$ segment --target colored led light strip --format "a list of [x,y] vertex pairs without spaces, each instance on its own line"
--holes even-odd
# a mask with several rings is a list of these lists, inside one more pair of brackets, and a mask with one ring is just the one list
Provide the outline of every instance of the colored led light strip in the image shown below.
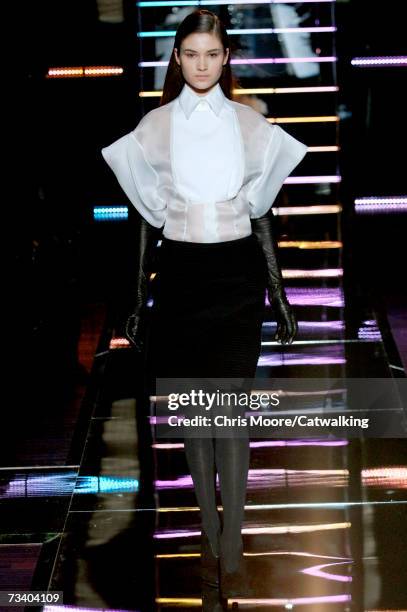
[[[275,469],[250,469],[248,476],[248,485],[250,489],[257,488],[271,487],[276,488],[289,486],[292,487],[308,485],[323,486],[332,486],[343,487],[347,486],[349,474],[347,470],[297,470]],[[164,490],[193,488],[193,481],[191,475],[186,475],[170,480],[155,480],[154,483],[156,489]],[[219,486],[219,478],[217,477],[216,481]]]
[[[313,63],[336,62],[338,58],[331,56],[325,57],[313,57],[291,58],[262,58],[240,59],[233,59],[229,62],[234,65],[247,65],[268,64],[307,63],[311,62]],[[144,68],[155,67],[167,67],[169,62],[167,61],[140,61],[137,66]]]
[[364,197],[355,199],[356,204],[368,203],[377,204],[407,204],[407,196],[387,196],[379,197],[373,196]]
[[337,183],[341,182],[341,176],[337,175],[327,175],[325,176],[298,176],[288,177],[284,182],[284,184],[304,184],[325,183]]
[[[165,6],[169,7],[176,6],[208,6],[248,4],[289,4],[293,3],[296,4],[296,0],[216,0],[200,0],[196,1],[184,0],[173,1],[171,0],[161,0],[159,1],[151,1],[153,2],[143,1],[137,2],[136,5],[142,7],[150,7]],[[311,3],[315,4],[324,3],[332,3],[336,0],[302,0],[302,3]]]
[[[244,557],[254,557],[277,556],[283,555],[288,556],[302,557],[324,559],[334,560],[335,559],[341,560],[341,562],[353,562],[352,558],[343,557],[331,555],[326,555],[313,553],[309,553],[302,551],[268,550],[264,550],[261,552],[243,552]],[[201,556],[199,551],[194,553],[159,553],[154,555],[155,559],[193,558],[197,558]]]
[[357,213],[387,213],[407,211],[407,196],[392,196],[376,197],[372,196],[372,197],[355,198],[355,209]]
[[343,276],[343,268],[327,268],[325,269],[283,269],[282,274],[283,278],[318,278],[339,277]]
[[[274,440],[252,441],[250,443],[250,448],[278,447],[295,446],[345,446],[349,444],[349,440],[320,440],[294,439],[292,440]],[[184,449],[184,443],[153,443],[150,447],[165,450]]]
[[[72,610],[74,612],[105,612],[106,608],[98,608],[92,607],[94,608],[79,607],[75,605],[54,605],[46,605],[42,608],[43,612],[64,612]],[[134,610],[118,609],[113,609],[109,608],[109,612],[139,612]]]
[[83,67],[72,67],[50,68],[45,78],[67,78],[90,77],[95,77],[114,76],[121,75],[124,71],[123,67],[105,66],[87,66]]
[[[280,88],[241,88],[232,90],[234,95],[259,94],[284,94],[299,93],[297,94],[306,93],[321,93],[336,92],[339,88],[336,86],[314,86],[312,87],[302,87]],[[155,91],[139,91],[139,97],[161,97],[163,91],[159,90]]]
[[326,145],[328,146],[309,146],[308,148],[308,152],[313,152],[311,153],[320,152],[336,152],[340,151],[339,146],[334,145],[330,146]]
[[[292,346],[312,345],[313,346],[325,344],[326,345],[336,345],[352,343],[370,342],[377,339],[379,339],[382,337],[371,336],[373,337],[369,337],[354,339],[343,339],[309,340],[293,341],[291,345]],[[263,346],[281,346],[280,342],[274,341],[262,341],[261,344]]]
[[[326,27],[316,27],[270,28],[259,28],[237,29],[228,29],[227,31],[228,35],[244,35],[269,34],[292,33],[321,33],[336,32],[337,28],[333,26],[328,26]],[[177,31],[173,30],[159,31],[154,31],[138,32],[137,36],[141,38],[150,38],[175,37]]]
[[[255,504],[247,506],[246,504],[244,507],[245,511],[251,510],[258,511],[264,511],[282,509],[297,509],[301,508],[306,509],[318,508],[333,509],[341,509],[343,510],[353,506],[367,506],[396,504],[401,505],[407,504],[405,500],[374,501],[348,502],[313,502],[274,504]],[[198,506],[194,507],[180,506],[182,507],[162,507],[156,508],[156,512],[199,512],[200,510]],[[83,512],[73,510],[71,512]],[[103,512],[106,510],[101,510],[99,511]]]
[[[320,531],[343,529],[349,529],[352,523],[344,521],[345,522],[312,524],[299,524],[281,525],[266,527],[242,527],[242,534],[261,535],[259,534],[310,533]],[[201,535],[201,531],[195,531],[191,529],[187,529],[183,530],[171,530],[154,533],[153,538],[158,539],[173,539],[187,537],[196,537]]]
[[334,574],[324,571],[324,568],[340,565],[346,564],[353,561],[344,561],[327,563],[318,565],[300,570],[304,574],[313,576],[334,581],[343,582],[352,582],[352,576],[348,576],[339,574]]
[[[337,595],[330,595],[284,598],[250,598],[246,597],[242,598],[234,597],[228,599],[235,601],[241,601],[244,608],[248,605],[256,607],[275,606],[288,610],[293,609],[295,605],[303,605],[333,603],[352,602],[352,597],[348,594],[341,594]],[[195,607],[202,610],[202,599],[194,598],[158,597],[154,600],[158,604],[178,608],[187,607]],[[404,612],[402,611],[392,610],[390,611],[382,610],[376,612]],[[54,610],[53,606],[50,610]]]
[[272,354],[271,355],[261,356],[258,363],[258,367],[270,367],[285,366],[283,367],[302,365],[306,366],[335,365],[333,364],[341,365],[346,363],[346,359],[339,357],[328,357],[309,355],[305,355],[302,357],[294,357],[289,354],[280,355]]
[[103,221],[124,219],[128,218],[128,206],[113,206],[109,207],[99,206],[95,206],[93,209],[93,215],[95,220],[99,221]]
[[[308,328],[312,330],[316,329],[333,330],[344,330],[345,326],[344,321],[340,320],[318,321],[309,321],[299,320],[298,324],[302,329]],[[263,327],[274,327],[278,324],[273,321],[263,321]]]
[[341,241],[278,241],[278,246],[282,248],[289,248],[312,249],[325,249],[329,248],[331,249],[336,248],[340,248],[343,246]]
[[407,66],[407,56],[389,56],[387,57],[356,57],[351,60],[351,64],[355,66],[371,67],[386,66]]
[[281,207],[277,207],[273,208],[276,215],[297,215],[330,214],[336,214],[342,211],[342,206],[335,204],[333,205],[319,205],[299,206]]
[[339,122],[340,118],[337,116],[312,116],[308,117],[286,117],[266,118],[271,123],[299,123],[320,122]]

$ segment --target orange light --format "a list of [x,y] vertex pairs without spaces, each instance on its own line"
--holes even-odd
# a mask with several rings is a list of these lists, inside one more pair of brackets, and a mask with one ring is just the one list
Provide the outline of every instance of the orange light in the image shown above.
[[278,244],[279,247],[288,248],[313,249],[341,248],[343,246],[341,241],[279,241]]
[[266,119],[271,123],[298,123],[321,122],[339,122],[339,117],[334,115],[328,116],[304,116],[294,117],[296,116],[290,117],[272,117]]
[[49,68],[46,78],[68,78],[91,77],[113,76],[120,75],[124,72],[123,67],[111,66],[80,66],[78,67],[59,67]]

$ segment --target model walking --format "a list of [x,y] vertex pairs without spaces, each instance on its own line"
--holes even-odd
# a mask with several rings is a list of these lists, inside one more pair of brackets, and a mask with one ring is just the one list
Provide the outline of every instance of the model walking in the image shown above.
[[[158,280],[147,344],[147,365],[155,377],[175,377],[254,378],[260,351],[266,292],[277,321],[276,341],[291,343],[297,331],[297,322],[285,294],[278,260],[271,207],[284,181],[305,155],[307,147],[251,108],[232,100],[233,80],[230,65],[230,45],[225,27],[216,15],[206,10],[195,10],[178,27],[159,107],[146,114],[134,130],[101,151],[139,215],[138,272],[133,310],[127,320],[126,335],[138,349],[142,349],[151,254],[159,238],[163,240],[159,251]],[[185,451],[202,519],[201,555],[202,577],[205,582],[219,586],[223,597],[248,595],[241,531],[243,521],[250,450],[248,437],[215,437],[211,438],[184,438]],[[218,471],[223,510],[221,522],[217,509],[215,482]],[[239,414],[239,408],[233,407],[233,414]]]

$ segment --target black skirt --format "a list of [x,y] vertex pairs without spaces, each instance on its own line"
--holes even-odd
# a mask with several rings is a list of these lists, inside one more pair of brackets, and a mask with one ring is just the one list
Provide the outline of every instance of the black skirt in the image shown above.
[[219,243],[194,243],[163,238],[158,257],[157,275],[154,284],[154,304],[151,310],[147,341],[147,355],[146,364],[150,378],[183,378],[206,377],[223,378],[254,377],[261,347],[261,330],[264,317],[267,274],[265,258],[255,234],[243,238]]

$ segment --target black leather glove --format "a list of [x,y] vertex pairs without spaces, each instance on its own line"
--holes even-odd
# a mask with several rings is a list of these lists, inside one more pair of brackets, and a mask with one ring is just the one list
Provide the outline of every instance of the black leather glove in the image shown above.
[[267,291],[269,302],[275,314],[277,322],[277,330],[274,339],[284,344],[291,344],[298,331],[298,324],[294,313],[289,303],[285,293],[282,276],[277,256],[278,247],[275,235],[274,220],[274,214],[271,208],[266,215],[256,219],[251,219],[252,231],[257,237],[265,256],[266,260],[268,275],[268,282]]
[[127,319],[125,326],[125,335],[130,342],[139,352],[144,348],[145,336],[145,328],[147,309],[149,275],[152,256],[158,240],[161,236],[161,230],[154,227],[150,224],[136,211],[136,231],[135,240],[136,246],[135,287],[132,287],[132,305],[128,312],[131,312]]

